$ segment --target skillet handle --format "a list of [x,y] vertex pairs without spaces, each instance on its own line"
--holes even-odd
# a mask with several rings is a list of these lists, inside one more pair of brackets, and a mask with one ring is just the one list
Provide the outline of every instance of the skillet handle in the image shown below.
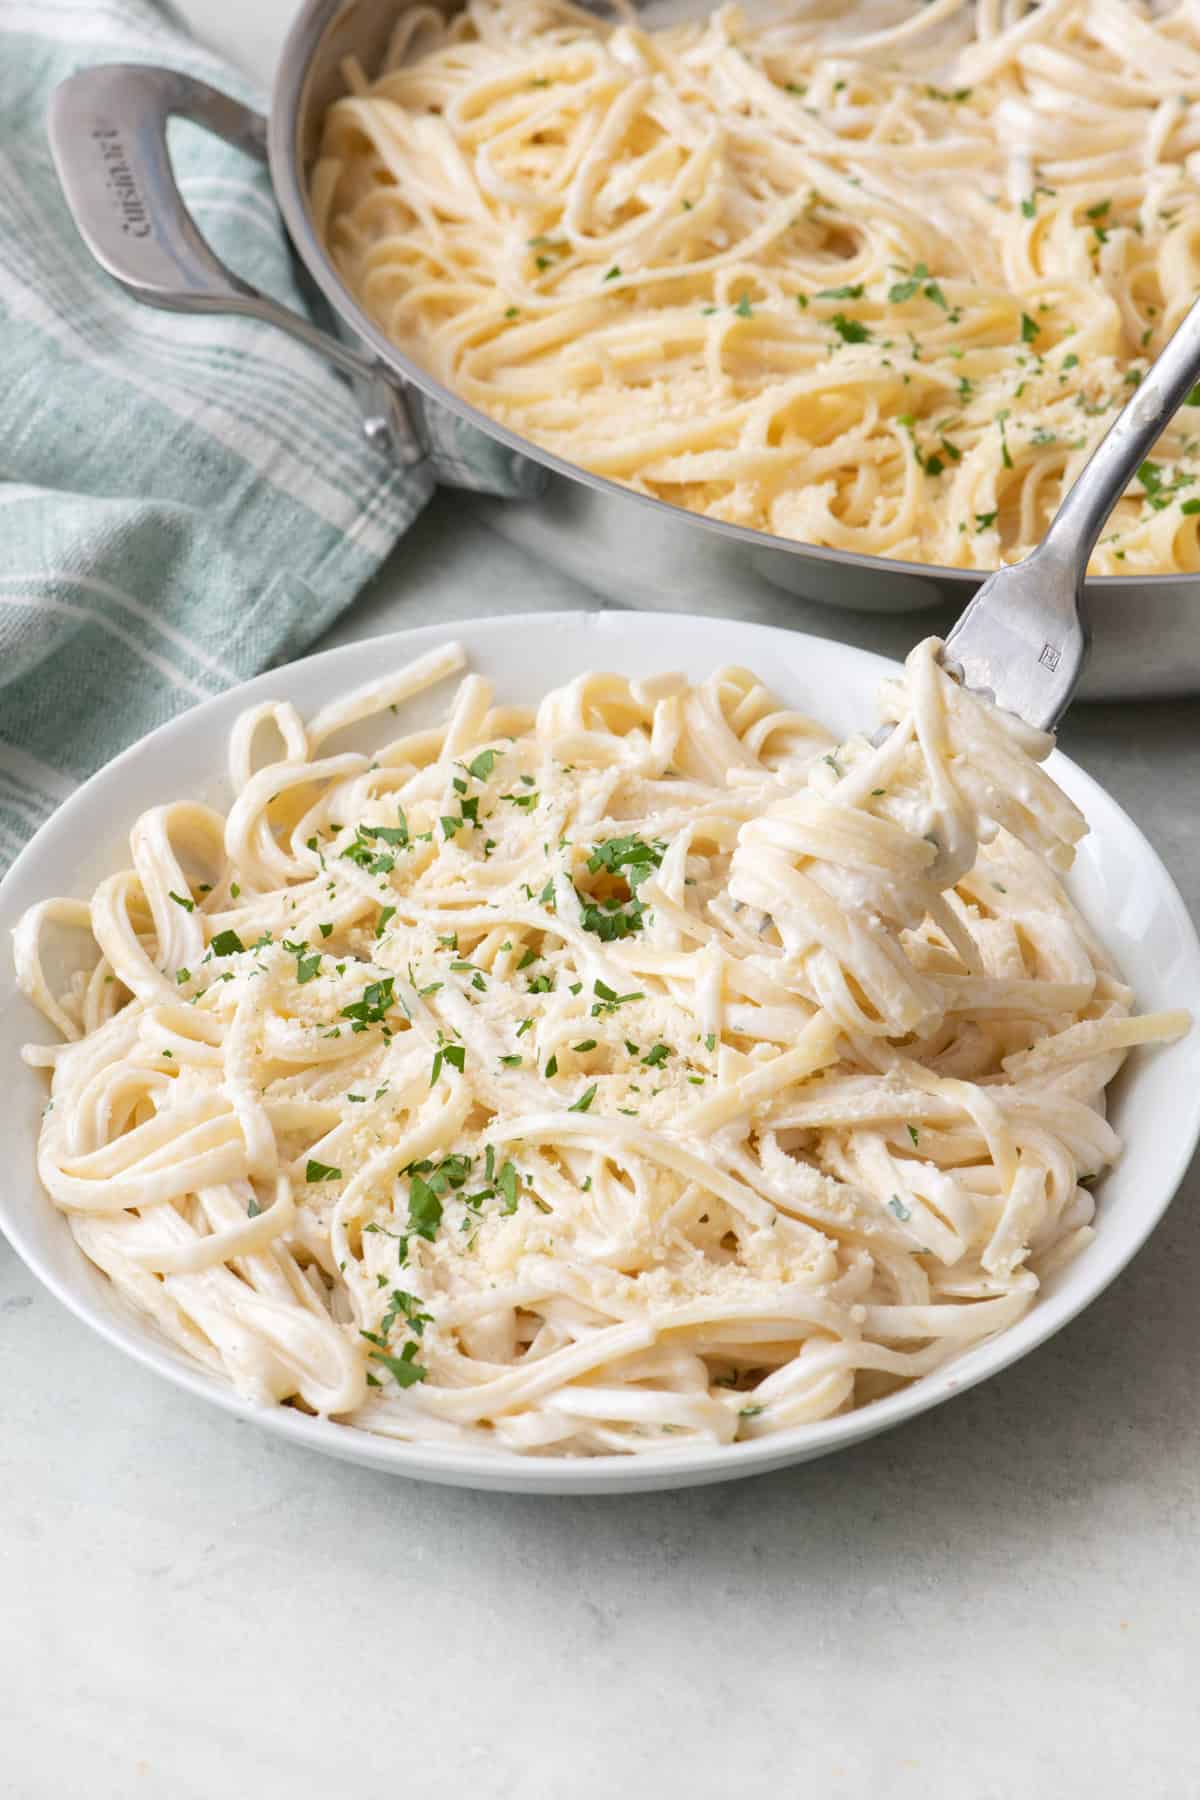
[[48,119],[50,148],[67,203],[87,249],[102,268],[140,302],[173,311],[236,313],[273,325],[322,355],[349,377],[365,407],[364,430],[372,443],[403,466],[414,466],[429,454],[410,417],[403,388],[378,361],[357,352],[244,281],[217,257],[197,228],[184,203],[171,166],[165,128],[172,117],[185,117],[265,163],[267,159],[267,121],[259,114],[204,82],[170,69],[134,64],[109,64],[88,68],[62,81],[52,96]]

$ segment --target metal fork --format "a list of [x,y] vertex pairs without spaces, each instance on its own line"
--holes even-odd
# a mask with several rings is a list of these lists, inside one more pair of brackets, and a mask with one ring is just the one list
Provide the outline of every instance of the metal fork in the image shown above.
[[1112,509],[1170,419],[1200,383],[1200,299],[1191,308],[1066,495],[1038,548],[1021,562],[996,571],[981,586],[944,642],[941,661],[948,672],[1004,709],[1043,729],[1053,728],[1065,712],[1082,674],[1090,639],[1084,608],[1084,579],[1088,560]]

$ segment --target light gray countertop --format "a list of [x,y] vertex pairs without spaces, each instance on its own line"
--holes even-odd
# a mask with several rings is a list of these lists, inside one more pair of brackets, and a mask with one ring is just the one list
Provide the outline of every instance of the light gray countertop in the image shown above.
[[[619,1499],[536,1500],[424,1487],[302,1453],[203,1405],[125,1360],[68,1315],[0,1244],[0,1793],[5,1799],[292,1800],[345,1795],[596,1800],[615,1794],[903,1800],[1182,1796],[1196,1791],[1200,1455],[1195,1403],[1200,1177],[1194,1169],[1161,1228],[1115,1287],[1054,1341],[997,1379],[898,1431],[825,1462],[728,1486]],[[596,604],[475,522],[459,497],[440,496],[330,642],[438,619]],[[1200,702],[1079,708],[1062,742],[1137,818],[1194,906],[1200,881]],[[265,69],[290,6],[192,0],[185,10],[216,39]],[[824,632],[895,648],[872,621],[822,614]]]

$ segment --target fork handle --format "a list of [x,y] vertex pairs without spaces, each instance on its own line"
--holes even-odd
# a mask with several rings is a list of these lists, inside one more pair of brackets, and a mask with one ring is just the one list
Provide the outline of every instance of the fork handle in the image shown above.
[[1105,434],[1062,503],[1046,533],[1039,553],[1061,558],[1082,571],[1114,506],[1175,412],[1200,381],[1200,299],[1194,303],[1137,388],[1136,394]]

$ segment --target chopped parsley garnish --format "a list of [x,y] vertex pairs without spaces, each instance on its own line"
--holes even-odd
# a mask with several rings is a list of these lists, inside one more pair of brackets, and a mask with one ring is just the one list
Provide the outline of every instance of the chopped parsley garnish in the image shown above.
[[395,857],[385,851],[378,851],[374,846],[379,843],[401,849],[409,847],[410,837],[404,813],[399,811],[399,824],[394,827],[358,825],[354,842],[341,853],[343,858],[351,861],[371,874],[387,874],[395,867]]
[[872,335],[870,329],[861,321],[837,312],[832,317],[830,323],[843,342],[850,344],[858,344],[868,341]]
[[1023,311],[1020,316],[1020,324],[1021,338],[1024,343],[1032,343],[1039,334],[1040,327],[1036,320]]
[[499,1058],[501,1065],[508,1067],[516,1067],[521,1065],[523,1061],[523,1057],[519,1054],[503,1055]]
[[1036,216],[1037,208],[1037,194],[1042,194],[1052,198],[1057,191],[1043,184],[1038,184],[1033,190],[1029,197],[1021,202],[1021,212],[1027,218],[1032,218]]
[[408,1233],[429,1241],[433,1241],[443,1216],[443,1205],[434,1187],[419,1174],[415,1172],[410,1179],[409,1198]]
[[395,1003],[394,988],[394,976],[388,976],[367,986],[360,1000],[342,1009],[340,1016],[353,1021],[352,1029],[356,1032],[363,1031],[370,1024],[382,1022],[391,1006]]
[[489,748],[479,753],[470,763],[465,766],[469,775],[473,778],[481,781],[485,780],[490,776],[497,760],[497,751]]
[[509,802],[522,809],[529,810],[536,806],[539,796],[535,790],[524,794],[507,793],[500,796],[501,801]]
[[595,873],[602,869],[611,873],[628,871],[626,878],[634,889],[660,866],[667,847],[663,841],[647,843],[635,836],[607,840],[593,847],[587,865],[590,872]]
[[1008,446],[1005,427],[1009,412],[1005,409],[997,413],[996,417],[1001,439],[1002,464],[1005,469],[1011,470],[1014,466]]
[[573,1051],[579,1053],[584,1053],[592,1050],[597,1047],[597,1040],[589,1038],[571,1046]]
[[735,308],[737,315],[743,318],[750,318],[754,315],[748,294],[743,293],[739,298]]
[[907,1130],[914,1148],[918,1144],[919,1136],[918,1130],[910,1122],[907,1126]]
[[581,922],[583,929],[596,935],[606,942],[619,940],[641,930],[646,906],[634,896],[627,904],[616,898],[597,903],[579,895],[582,911]]
[[338,1168],[323,1164],[318,1160],[311,1158],[307,1161],[305,1178],[307,1182],[314,1183],[337,1179],[341,1179],[342,1171]]
[[979,532],[989,528],[994,524],[998,513],[994,510],[987,512],[974,514],[976,531]]
[[423,1335],[425,1325],[432,1322],[432,1315],[421,1310],[421,1302],[418,1297],[399,1289],[393,1289],[389,1299],[389,1304],[380,1323],[380,1333],[386,1338],[397,1318],[402,1317],[415,1336],[419,1337]]
[[630,890],[628,901],[612,897],[598,901],[576,890],[582,910],[582,928],[609,942],[623,938],[641,929],[646,907],[637,897],[637,889],[661,864],[667,845],[660,841],[649,843],[635,836],[611,839],[594,846],[588,858],[587,869],[594,874],[601,872],[624,877]]
[[376,925],[374,936],[377,940],[382,937],[390,920],[394,917],[397,909],[394,905],[388,905],[382,909]]
[[409,833],[406,819],[402,810],[398,809],[398,825],[394,827],[376,826],[359,826],[362,835],[374,841],[381,841],[396,847],[406,847],[409,842]]
[[474,799],[465,799],[459,803],[459,813],[456,818],[449,814],[443,814],[439,820],[443,833],[443,839],[449,839],[457,832],[464,832],[469,823],[474,833],[479,829],[479,796]]
[[856,284],[847,284],[837,287],[818,291],[815,297],[834,299],[858,299],[864,294],[864,286],[861,282]]
[[251,1219],[261,1215],[264,1209],[258,1203],[253,1194],[247,1203],[247,1216]]
[[614,990],[601,980],[597,979],[593,985],[593,990],[597,997],[597,1002],[591,1007],[591,1016],[598,1016],[604,1013],[614,1011],[623,1004],[644,998],[644,994],[640,990],[619,996]]
[[187,912],[190,913],[194,911],[195,903],[193,899],[187,896],[181,895],[172,890],[169,893],[169,898]]
[[438,1047],[433,1060],[430,1085],[435,1085],[439,1078],[444,1064],[454,1067],[462,1074],[465,1067],[465,1049],[463,1045],[446,1044]]
[[1159,511],[1168,504],[1169,489],[1165,489],[1160,466],[1153,461],[1145,460],[1136,472],[1142,484],[1145,496],[1152,508]]
[[597,1084],[592,1083],[583,1093],[567,1110],[570,1112],[587,1113],[597,1092]]
[[344,859],[350,860],[370,874],[379,875],[391,872],[395,866],[395,856],[382,852],[376,852],[364,838],[361,829],[354,842],[341,853]]
[[645,1066],[656,1067],[663,1065],[668,1057],[673,1053],[670,1047],[663,1043],[657,1043],[652,1048],[641,1060]]
[[243,952],[245,947],[237,932],[231,929],[227,929],[215,935],[211,941],[210,948],[213,953],[218,956],[226,956]]
[[615,265],[608,270],[603,278],[605,282],[618,278],[621,274],[621,270],[619,265]]
[[888,292],[888,300],[892,303],[903,303],[915,295],[923,282],[929,278],[929,271],[925,262],[917,262],[910,277],[891,286]]
[[506,1215],[516,1212],[518,1201],[519,1178],[515,1167],[511,1161],[505,1161],[495,1179],[495,1183],[505,1203],[501,1211]]
[[415,1340],[410,1340],[404,1347],[398,1357],[380,1349],[373,1349],[369,1354],[371,1359],[380,1363],[388,1369],[399,1387],[407,1388],[426,1380],[428,1371],[414,1360],[417,1347]]
[[546,1064],[544,1073],[547,1078],[551,1078],[557,1073],[558,1067],[556,1054],[552,1053]]
[[190,970],[185,967],[180,967],[176,973],[176,980],[178,985],[182,985],[192,978]]

